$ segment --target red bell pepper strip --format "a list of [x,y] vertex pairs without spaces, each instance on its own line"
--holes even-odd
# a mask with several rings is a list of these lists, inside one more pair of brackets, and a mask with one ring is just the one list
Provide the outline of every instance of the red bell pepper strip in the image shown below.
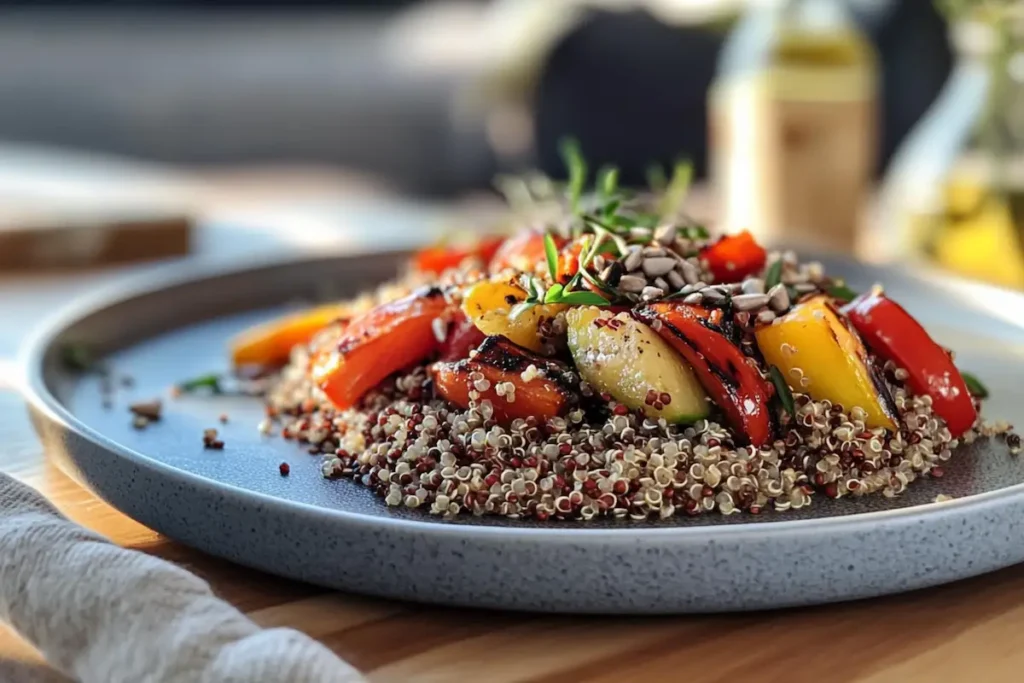
[[634,309],[633,316],[649,325],[692,366],[699,380],[712,399],[725,414],[731,426],[758,448],[769,443],[773,440],[772,420],[769,403],[774,391],[762,377],[754,360],[747,357],[711,321],[711,311],[702,307],[673,302],[662,302]]
[[766,260],[766,250],[759,245],[747,230],[737,234],[725,236],[703,250],[701,256],[706,262],[717,283],[736,282],[762,271]]
[[[509,267],[522,271],[532,272],[536,265],[545,261],[546,255],[544,240],[545,233],[541,231],[523,231],[504,241],[497,250],[490,262],[489,267],[491,272],[499,272]],[[555,246],[560,249],[567,241],[563,238],[553,234]]]
[[437,351],[440,344],[434,332],[434,319],[446,317],[451,306],[438,288],[425,289],[393,302],[381,305],[353,318],[340,338],[335,349],[317,354],[314,360],[311,373],[313,379],[337,408],[344,409],[351,407],[369,390],[391,374],[427,358]]
[[957,438],[973,426],[978,417],[972,397],[962,377],[947,352],[931,338],[921,325],[899,305],[879,291],[874,291],[858,297],[842,310],[869,347],[883,359],[891,361],[908,372],[907,384],[916,395],[930,395],[934,412],[944,419],[953,437]]
[[457,267],[467,258],[473,256],[479,257],[484,264],[488,264],[505,240],[499,237],[488,237],[482,239],[476,244],[467,247],[447,246],[433,246],[420,250],[413,258],[413,266],[417,271],[439,274],[451,268]]
[[486,339],[486,335],[478,329],[472,320],[468,318],[462,310],[458,309],[449,325],[447,337],[439,349],[439,361],[446,362],[453,362],[467,358],[471,350],[475,349]]

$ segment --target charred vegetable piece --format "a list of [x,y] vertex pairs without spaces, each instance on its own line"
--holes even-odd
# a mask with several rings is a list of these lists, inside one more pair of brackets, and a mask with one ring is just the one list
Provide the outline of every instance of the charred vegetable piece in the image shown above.
[[513,308],[528,297],[526,292],[515,283],[504,279],[478,282],[467,291],[462,303],[462,310],[485,336],[505,336],[514,343],[537,353],[551,354],[559,347],[561,340],[552,338],[547,325],[556,314],[566,309],[564,304],[538,304],[513,313]]
[[399,300],[378,306],[350,320],[334,351],[321,354],[315,359],[312,370],[312,378],[338,409],[350,408],[368,391],[389,375],[425,359],[438,350],[440,342],[435,333],[435,319],[444,318],[449,306],[440,289],[430,288],[415,293]]
[[687,362],[651,329],[625,313],[616,314],[594,307],[576,307],[566,313],[569,348],[581,377],[599,392],[608,394],[631,409],[642,409],[646,415],[655,419],[663,418],[672,423],[690,423],[707,416],[710,406],[705,392]]
[[346,323],[348,315],[346,304],[332,303],[292,314],[246,329],[229,342],[232,360],[235,366],[249,365],[272,366],[284,364],[289,358],[293,347],[308,343],[320,330],[333,323]]
[[[520,271],[532,273],[537,265],[544,262],[546,258],[544,232],[536,231],[525,231],[511,237],[501,244],[490,263],[490,271],[499,272],[510,267]],[[566,242],[564,238],[553,236],[557,248],[561,248]]]
[[755,330],[757,343],[767,362],[778,367],[794,391],[807,394],[817,401],[826,400],[843,406],[846,412],[857,406],[867,413],[865,424],[871,428],[896,429],[895,411],[891,397],[872,369],[864,346],[859,337],[845,325],[824,296],[818,296],[801,303],[784,316]]
[[891,361],[908,372],[907,384],[916,395],[930,395],[934,412],[945,420],[952,436],[956,439],[973,426],[977,418],[975,406],[966,383],[947,352],[931,338],[921,325],[903,308],[880,292],[872,292],[858,297],[843,309],[853,326],[860,334],[870,348],[882,358]]
[[459,310],[449,324],[448,331],[445,341],[441,345],[439,351],[439,361],[454,362],[468,357],[471,350],[475,349],[486,339],[486,335],[478,329],[472,320],[467,317],[463,311]]
[[712,399],[725,414],[731,426],[752,444],[759,447],[771,442],[773,437],[772,420],[769,405],[773,390],[762,377],[754,361],[745,355],[712,320],[711,312],[705,308],[673,302],[663,302],[637,308],[633,315],[649,325],[690,364],[699,380]]
[[451,268],[457,267],[466,259],[470,257],[478,257],[485,265],[490,262],[505,240],[499,237],[488,237],[471,246],[432,246],[419,251],[413,258],[413,266],[417,271],[439,274]]
[[749,232],[745,231],[734,235],[725,236],[702,251],[701,256],[707,263],[717,282],[738,282],[751,275],[758,273],[763,269],[766,259],[766,251],[760,246]]
[[471,401],[471,392],[475,392],[480,400],[490,400],[496,420],[506,424],[515,419],[534,417],[541,421],[564,414],[578,403],[577,388],[579,382],[567,367],[531,353],[501,336],[487,337],[472,358],[452,363],[435,363],[431,369],[436,391],[442,397],[463,409],[468,408]]

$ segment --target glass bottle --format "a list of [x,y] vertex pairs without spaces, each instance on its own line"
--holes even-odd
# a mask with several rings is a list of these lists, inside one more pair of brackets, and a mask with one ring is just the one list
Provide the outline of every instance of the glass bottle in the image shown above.
[[856,248],[877,147],[877,72],[875,51],[841,3],[833,0],[776,0],[758,3],[746,13],[726,42],[709,99],[711,174],[718,191],[723,228],[733,231],[747,229],[764,240],[849,252]]

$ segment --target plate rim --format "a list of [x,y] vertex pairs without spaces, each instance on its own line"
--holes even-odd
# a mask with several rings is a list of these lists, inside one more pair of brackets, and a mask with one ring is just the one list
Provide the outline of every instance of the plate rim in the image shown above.
[[[790,535],[912,522],[923,517],[933,518],[986,510],[1007,499],[1024,495],[1024,482],[939,503],[803,519],[788,519],[719,525],[703,524],[674,527],[654,527],[632,522],[619,528],[588,528],[586,524],[557,523],[542,527],[448,524],[437,518],[415,519],[370,515],[278,497],[209,478],[175,467],[115,441],[76,418],[50,390],[45,379],[45,358],[52,345],[69,327],[104,310],[147,295],[216,278],[239,276],[316,261],[345,261],[369,255],[398,259],[409,250],[353,249],[344,252],[312,257],[308,254],[258,257],[243,265],[201,259],[187,263],[171,262],[140,273],[127,274],[73,299],[35,326],[18,350],[15,388],[32,410],[55,425],[140,467],[183,484],[298,514],[316,516],[323,521],[378,530],[382,528],[437,537],[455,536],[463,539],[505,537],[529,538],[532,542],[553,543],[566,540],[567,535],[585,534],[588,540],[634,543],[642,539],[671,537],[680,541],[704,537],[740,540],[747,535],[785,537]],[[979,296],[1014,301],[1024,310],[1024,293],[966,279],[912,262],[904,267],[903,274],[941,288],[951,288]],[[1024,321],[1006,320],[1024,331]],[[873,267],[893,267],[889,264],[864,264]],[[844,255],[831,254],[852,261],[858,260]]]

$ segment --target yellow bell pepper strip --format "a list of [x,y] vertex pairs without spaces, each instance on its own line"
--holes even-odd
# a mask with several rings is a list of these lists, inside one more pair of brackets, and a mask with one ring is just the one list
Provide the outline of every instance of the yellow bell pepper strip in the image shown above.
[[347,304],[332,303],[288,315],[247,329],[236,336],[229,342],[232,361],[235,366],[249,365],[267,367],[281,365],[288,361],[292,350],[295,346],[306,344],[321,330],[330,324],[347,322],[348,312]]
[[485,336],[504,336],[514,343],[537,353],[549,355],[555,351],[562,341],[546,336],[545,322],[549,322],[559,312],[568,308],[563,304],[538,304],[512,314],[515,306],[527,298],[527,293],[515,283],[506,279],[498,278],[476,283],[467,291],[462,303],[462,311]]
[[858,406],[867,413],[865,424],[870,428],[897,429],[896,412],[888,392],[875,376],[868,364],[866,350],[859,337],[846,326],[824,296],[819,296],[802,303],[772,323],[759,326],[755,332],[757,344],[767,362],[779,368],[794,391],[810,395],[815,400],[829,400],[833,405],[840,404],[847,412]]
[[932,339],[920,324],[898,304],[888,298],[879,290],[860,296],[843,309],[854,327],[863,337],[872,350],[884,359],[893,361],[909,373],[907,380],[909,386],[917,395],[928,394],[932,399],[934,412],[944,419],[953,437],[957,438],[973,426],[977,418],[974,402],[963,378],[946,351]]

